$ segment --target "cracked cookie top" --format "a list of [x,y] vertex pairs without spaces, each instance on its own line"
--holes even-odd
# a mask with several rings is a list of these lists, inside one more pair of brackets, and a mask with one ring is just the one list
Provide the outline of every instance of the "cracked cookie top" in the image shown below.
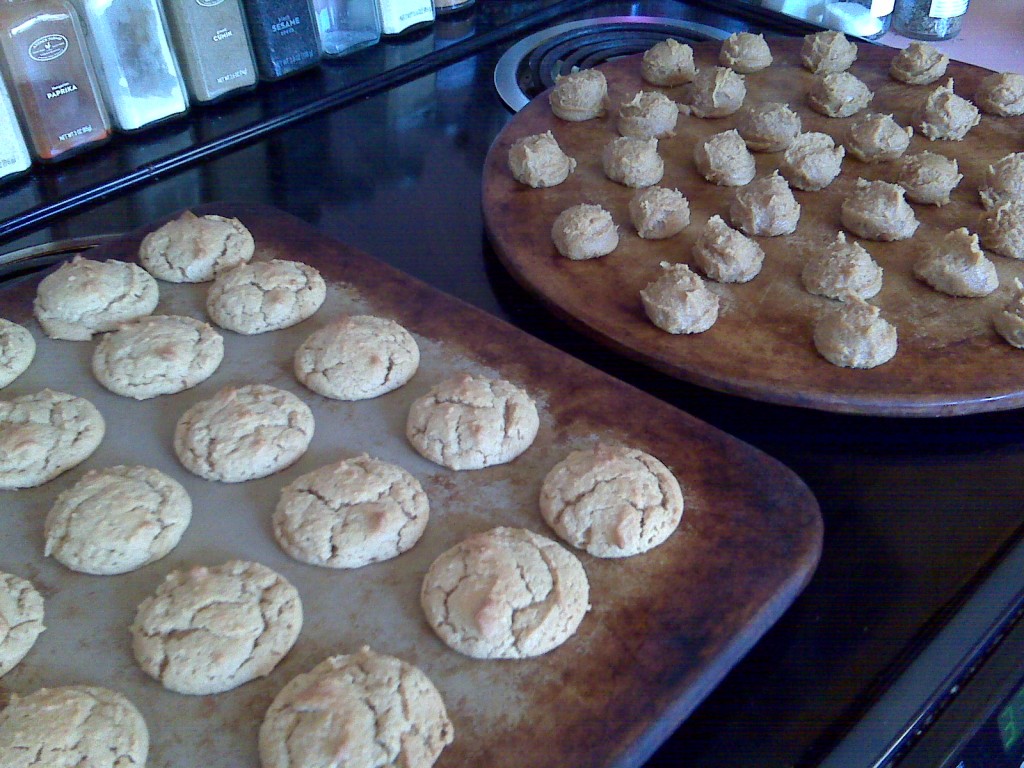
[[421,587],[421,603],[429,624],[442,640],[454,650],[474,658],[523,658],[541,655],[559,646],[575,633],[589,607],[589,583],[582,565],[576,556],[555,542],[525,529],[500,527],[470,537],[440,555],[429,568]]
[[298,323],[314,314],[324,302],[326,295],[326,284],[317,269],[299,262],[275,259],[270,261],[244,264],[219,274],[215,279],[207,295],[206,308],[211,319],[219,326],[246,335],[252,335],[286,328]]
[[214,215],[198,216],[187,210],[180,217],[165,224],[145,237],[140,245],[139,260],[143,267],[156,278],[175,283],[194,283],[211,281],[220,272],[250,261],[256,247],[250,231],[237,219]]
[[[44,605],[43,599],[30,582],[12,574],[0,572],[0,676],[4,675],[20,662],[27,654],[43,631]],[[0,756],[4,752],[0,746]]]
[[412,404],[407,421],[406,434],[413,447],[428,460],[455,470],[476,469],[509,462],[525,451],[535,439],[539,426],[539,417],[535,404],[526,392],[505,380],[462,374],[440,383]]
[[34,338],[26,328],[0,317],[0,389],[11,383],[29,367],[35,355],[36,345]]
[[145,766],[149,745],[149,735],[145,721],[134,705],[120,693],[102,687],[84,686],[70,686],[54,688],[41,688],[24,697],[13,695],[10,705],[0,713],[0,759],[6,756],[23,756],[24,760],[15,757],[15,762],[3,761],[3,765],[24,768],[45,768],[49,766],[88,766],[92,768],[124,768]]
[[314,431],[313,415],[308,406],[292,393],[269,385],[254,384],[222,389],[209,399],[196,403],[181,416],[176,426],[174,438],[174,450],[185,468],[203,478],[225,482],[241,482],[270,475],[291,465],[306,452]]
[[391,765],[409,768],[429,768],[454,737],[454,730],[439,692],[427,676],[419,669],[398,658],[377,653],[364,646],[358,653],[331,657],[292,679],[278,694],[267,711],[259,732],[259,753],[263,768],[312,768],[316,766],[343,765],[349,768],[384,768]]
[[419,539],[426,527],[429,511],[428,499],[419,482],[403,468],[364,454],[323,467],[300,477],[284,488],[272,519],[274,534],[282,549],[300,561],[333,568],[354,568],[395,557],[411,548]]
[[158,470],[143,466],[116,466],[88,472],[70,488],[59,494],[44,523],[45,555],[51,556],[72,570],[95,575],[109,575],[125,573],[162,558],[176,546],[190,521],[192,505],[186,490],[180,483]]
[[67,393],[46,389],[39,392],[0,402],[0,489],[26,488],[41,485],[85,460],[97,449],[104,435],[105,423],[99,411],[87,400]]
[[141,668],[168,689],[179,693],[197,695],[223,692],[270,673],[295,643],[303,622],[301,602],[295,588],[278,573],[257,562],[230,561],[215,567],[195,567],[170,573],[156,591],[139,605],[131,630],[133,652]]

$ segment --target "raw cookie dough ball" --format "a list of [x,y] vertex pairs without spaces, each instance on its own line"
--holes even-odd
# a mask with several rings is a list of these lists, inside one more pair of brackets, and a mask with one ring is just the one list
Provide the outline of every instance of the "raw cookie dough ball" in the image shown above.
[[557,142],[551,131],[524,137],[516,141],[509,149],[508,162],[511,173],[516,180],[533,188],[545,188],[555,186],[561,183],[570,175],[577,165],[576,160],[566,155]]
[[192,504],[188,493],[180,483],[158,470],[143,466],[115,466],[88,472],[71,487],[60,493],[46,517],[44,528],[45,546],[44,553],[74,571],[95,575],[114,575],[130,572],[164,557],[178,544],[191,519]]
[[88,400],[65,393],[46,389],[37,393],[0,401],[0,489],[26,488],[41,485],[86,460],[99,446],[105,431],[105,425],[102,415]]
[[632,188],[640,188],[653,185],[660,181],[664,172],[664,161],[658,153],[658,140],[654,138],[645,139],[630,137],[619,137],[610,141],[605,147],[602,154],[602,163],[605,174],[611,180]]
[[5,387],[11,383],[29,367],[35,355],[36,345],[34,338],[30,332],[22,326],[0,317],[0,388]]
[[707,67],[700,70],[693,79],[692,90],[690,97],[690,106],[694,115],[703,118],[721,118],[732,114],[739,110],[746,96],[746,88],[743,77],[731,69],[724,67]]
[[817,191],[829,185],[840,174],[845,150],[841,145],[837,146],[829,134],[815,132],[807,132],[798,136],[785,151],[780,166],[782,174],[792,187],[807,191]]
[[1003,256],[1024,261],[1024,200],[1010,200],[982,214],[978,227],[981,242],[986,249]]
[[294,645],[303,623],[303,612],[298,592],[284,577],[260,563],[234,560],[212,567],[197,566],[169,573],[153,594],[141,602],[130,627],[133,653],[142,670],[169,690],[187,695],[203,695],[224,692],[270,673]]
[[71,262],[66,262],[39,283],[33,306],[34,313],[47,336],[56,339],[87,341],[96,333],[114,330],[120,323],[150,314],[158,304],[159,290],[153,277],[137,265],[114,260],[101,262],[76,256]]
[[425,530],[429,514],[429,502],[418,480],[401,467],[364,454],[319,468],[298,478],[283,489],[272,518],[274,536],[284,551],[299,561],[330,568],[355,568],[393,558],[415,546]]
[[710,218],[694,246],[692,255],[698,267],[709,278],[718,282],[733,283],[744,283],[752,279],[760,272],[765,255],[763,250],[758,243],[740,232],[728,226],[720,216],[715,215]]
[[820,76],[813,81],[808,93],[808,103],[813,110],[828,117],[838,118],[849,117],[866,107],[874,95],[863,82],[855,76],[847,72],[837,72]]
[[731,35],[723,41],[720,51],[719,60],[722,65],[728,67],[741,74],[753,73],[764,69],[771,65],[773,57],[763,35],[744,32],[738,32]]
[[583,260],[601,257],[610,253],[617,247],[619,240],[618,230],[609,212],[600,206],[591,204],[580,204],[567,208],[558,215],[552,225],[551,234],[556,249],[564,256],[572,260]]
[[[19,663],[29,652],[44,629],[44,602],[42,597],[29,581],[13,574],[0,572],[0,678]],[[4,753],[2,747],[3,741],[0,737],[0,760]],[[0,713],[0,723],[4,714]],[[0,725],[0,734],[4,731]]]
[[664,138],[673,136],[679,113],[679,105],[659,91],[639,91],[632,100],[621,105],[618,114],[617,128],[621,135],[638,138]]
[[752,106],[744,110],[739,117],[737,128],[750,150],[756,152],[775,152],[785,150],[801,131],[801,117],[786,104],[778,102],[769,102]]
[[998,287],[998,277],[994,264],[986,258],[978,243],[978,236],[969,232],[966,228],[960,228],[949,233],[914,265],[914,274],[939,292],[958,297],[981,297],[989,295]]
[[671,237],[678,233],[690,223],[690,212],[688,200],[678,190],[654,186],[635,192],[629,203],[629,211],[632,222],[640,237],[646,239],[663,239]]
[[804,67],[815,74],[825,74],[846,71],[857,58],[857,48],[855,44],[847,39],[842,32],[832,31],[824,31],[805,36],[801,50],[801,61]]
[[684,84],[692,81],[696,73],[692,47],[670,38],[654,45],[643,54],[641,65],[641,74],[643,79],[652,84],[662,86],[675,86]]
[[931,140],[962,140],[970,130],[980,122],[979,110],[969,101],[953,93],[953,80],[949,79],[945,85],[941,85],[931,91],[914,113],[913,122],[918,131]]
[[380,766],[401,766],[405,768],[430,768],[455,735],[439,692],[421,670],[397,658],[376,653],[364,646],[357,654],[331,656],[288,682],[275,697],[265,715],[259,731],[259,755],[262,768],[312,768],[344,765],[353,768]]
[[898,164],[896,182],[905,190],[907,198],[914,202],[940,206],[950,202],[950,194],[964,177],[959,173],[957,161],[935,153],[926,151],[903,157]]
[[499,527],[469,537],[440,555],[431,565],[422,583],[421,604],[428,622],[439,638],[455,651],[478,659],[521,659],[542,655],[564,643],[577,629],[589,608],[589,583],[582,565],[576,556],[554,541],[522,528]]
[[754,178],[756,170],[754,158],[737,130],[733,129],[713,135],[707,139],[696,144],[694,150],[694,158],[697,170],[707,181],[724,186],[741,186],[747,184]]
[[605,113],[608,97],[607,81],[603,73],[595,69],[585,69],[558,77],[548,97],[551,110],[557,117],[574,122],[584,121],[598,117]]
[[406,436],[414,448],[426,459],[453,470],[478,469],[510,462],[521,454],[533,443],[539,429],[539,416],[534,401],[525,391],[505,380],[462,374],[441,382],[415,401],[410,408],[406,425]]
[[863,162],[873,163],[894,160],[902,156],[909,146],[913,131],[911,127],[902,127],[896,122],[891,114],[867,113],[854,118],[850,123],[845,145],[852,155]]
[[904,198],[905,190],[897,185],[881,181],[870,181],[858,179],[854,192],[842,202],[840,218],[843,226],[855,235],[870,240],[889,241],[909,239],[920,226],[913,210]]
[[890,360],[896,354],[898,342],[896,328],[882,317],[879,308],[869,304],[855,296],[842,303],[823,312],[815,324],[813,332],[813,340],[818,353],[835,366],[862,369],[876,367]]
[[145,721],[134,705],[119,693],[105,688],[88,686],[68,686],[39,689],[24,697],[12,695],[10,704],[0,714],[0,759],[4,768],[61,768],[75,766],[94,768],[142,768],[146,763],[149,746],[149,735]]
[[787,182],[776,170],[771,176],[758,179],[738,190],[730,206],[729,214],[732,224],[749,236],[778,236],[792,233],[796,229],[800,215],[800,206],[795,199]]
[[890,76],[897,80],[914,85],[923,85],[932,83],[945,74],[949,61],[949,57],[927,42],[913,41],[905,48],[897,53],[892,59],[889,70]]
[[982,79],[975,94],[975,101],[980,109],[990,114],[1001,116],[1015,116],[1024,114],[1024,75],[1008,72],[991,74]]
[[991,209],[1011,200],[1024,200],[1024,152],[1016,152],[1005,156],[987,169],[983,183],[979,186],[979,193],[983,206],[987,209]]
[[996,313],[993,319],[994,327],[1001,337],[1014,347],[1024,349],[1024,288],[1018,278],[1014,278],[1015,292],[1011,299],[1004,308]]
[[707,288],[703,280],[685,265],[662,262],[661,266],[663,270],[660,276],[639,292],[646,314],[654,325],[672,334],[689,334],[703,332],[712,326],[718,318],[719,297]]
[[248,229],[237,219],[213,215],[198,216],[186,210],[178,219],[170,221],[145,237],[140,246],[139,259],[142,266],[156,278],[175,283],[193,283],[210,281],[220,272],[251,261],[255,247],[254,240]]
[[858,242],[848,243],[843,232],[839,232],[835,240],[821,253],[808,260],[802,271],[802,282],[809,293],[843,301],[851,294],[865,300],[876,295],[882,287],[883,270]]
[[574,451],[552,468],[544,478],[540,494],[540,511],[545,520],[564,541],[596,557],[609,558],[628,557],[646,552],[664,542],[678,526],[684,510],[684,500],[678,480],[663,463],[648,453],[627,446],[600,443],[592,448]]

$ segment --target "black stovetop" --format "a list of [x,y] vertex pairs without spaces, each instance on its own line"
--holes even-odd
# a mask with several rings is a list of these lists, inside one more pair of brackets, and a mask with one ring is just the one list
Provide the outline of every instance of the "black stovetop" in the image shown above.
[[[755,8],[751,23],[735,16],[749,4],[692,2],[574,3],[480,0],[469,12],[442,19],[431,29],[369,50],[363,59],[334,62],[305,80],[285,81],[177,124],[115,142],[103,150],[6,187],[0,206],[7,227],[4,247],[131,229],[190,205],[219,200],[269,203],[366,252],[478,306],[752,444],[786,463],[806,481],[819,500],[825,522],[825,544],[820,566],[803,595],[651,760],[650,766],[799,766],[815,764],[967,595],[1020,532],[1024,495],[1024,411],[924,420],[847,416],[768,405],[719,394],[660,375],[607,350],[567,329],[513,281],[497,262],[487,242],[479,202],[482,166],[490,143],[512,115],[495,94],[491,72],[512,39],[503,30],[526,34],[558,21],[605,15],[682,16],[731,31],[773,20]],[[331,109],[307,110],[311,81],[347,77],[359,87]],[[401,76],[385,86],[373,78],[380,67]],[[204,142],[221,143],[192,163],[191,154]],[[336,92],[316,88],[322,99]]]

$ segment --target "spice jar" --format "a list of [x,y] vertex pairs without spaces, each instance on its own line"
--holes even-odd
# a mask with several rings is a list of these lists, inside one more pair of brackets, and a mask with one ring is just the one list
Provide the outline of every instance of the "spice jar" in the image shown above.
[[890,27],[894,5],[893,0],[846,0],[842,2],[826,2],[823,9],[822,25],[852,35],[866,39],[875,39],[885,34]]
[[371,46],[379,42],[381,35],[381,22],[379,9],[375,0],[313,0],[313,5],[317,28],[324,56],[340,57]]
[[897,0],[894,12],[893,25],[895,31],[907,37],[933,41],[953,38],[960,33],[963,20],[968,8],[969,0]]
[[386,36],[392,36],[397,35],[432,24],[435,20],[435,12],[432,0],[376,0],[381,14],[382,24],[382,33]]
[[475,4],[475,0],[433,0],[433,4],[437,15],[442,15],[452,13],[463,10],[472,6]]
[[0,78],[0,180],[15,176],[29,169],[31,165],[31,158],[19,126],[15,111],[3,80]]
[[250,30],[250,39],[256,60],[259,74],[262,79],[272,81],[300,72],[317,64],[321,58],[320,44],[311,6],[309,0],[246,0],[245,8]]

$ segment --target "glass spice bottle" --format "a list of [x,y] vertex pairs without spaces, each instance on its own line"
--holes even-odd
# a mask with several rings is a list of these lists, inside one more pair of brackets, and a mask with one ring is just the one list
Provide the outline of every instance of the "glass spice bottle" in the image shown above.
[[313,0],[313,7],[322,49],[324,56],[340,57],[371,46],[379,42],[381,35],[381,25],[380,12],[375,0]]
[[895,31],[907,37],[932,41],[946,40],[954,37],[960,33],[963,21],[969,6],[969,0],[897,0],[893,18],[893,27]]
[[432,0],[377,0],[381,15],[382,23],[382,35],[393,36],[401,34],[432,24],[436,17]]
[[18,2],[0,3],[0,57],[33,154],[42,162],[63,159],[107,140],[111,132],[111,123],[99,92],[95,72],[86,51],[79,17],[67,0],[22,0]]
[[443,15],[467,9],[475,4],[475,0],[433,0],[436,15]]
[[260,77],[265,80],[276,80],[312,67],[319,62],[321,56],[320,47],[312,10],[309,0],[246,0],[246,9],[253,48]]
[[6,179],[17,175],[29,169],[31,165],[31,158],[17,119],[15,111],[5,84],[0,78],[0,179]]

